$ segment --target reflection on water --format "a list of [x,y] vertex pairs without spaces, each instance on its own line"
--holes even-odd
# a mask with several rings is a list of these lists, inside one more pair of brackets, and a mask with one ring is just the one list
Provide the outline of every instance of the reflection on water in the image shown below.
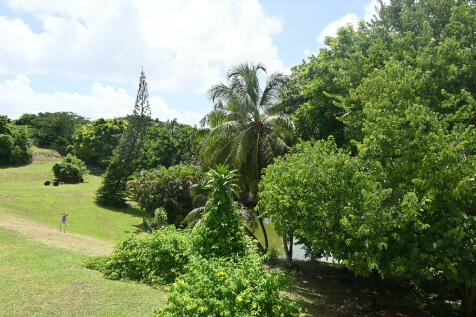
[[[301,260],[305,261],[309,260],[309,258],[305,256],[305,250],[302,244],[294,244],[293,247],[293,259],[296,260]],[[339,262],[337,261],[331,257],[323,257],[318,259],[321,262],[333,263],[337,264]],[[284,256],[280,256],[280,258],[285,258]]]
[[[278,235],[274,229],[273,225],[265,217],[264,221],[264,225],[266,229],[270,249],[274,249],[278,251],[279,258],[285,258],[285,254],[282,239],[282,237]],[[304,261],[309,260],[305,255],[305,251],[302,245],[294,243],[293,248],[293,259],[298,260],[302,260]],[[262,245],[264,245],[264,240],[262,231],[259,225],[254,231],[255,236],[256,236]],[[319,261],[323,262],[334,263],[338,263],[331,257],[324,257],[319,259]]]

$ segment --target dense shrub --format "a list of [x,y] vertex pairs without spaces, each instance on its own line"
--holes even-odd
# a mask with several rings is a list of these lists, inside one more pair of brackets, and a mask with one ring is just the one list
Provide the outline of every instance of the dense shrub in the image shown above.
[[207,204],[205,207],[205,214],[202,220],[195,227],[192,233],[193,243],[194,250],[200,255],[208,257],[228,257],[240,255],[244,255],[249,247],[249,239],[244,233],[244,224],[238,210],[233,203],[230,192],[234,187],[235,178],[236,174],[229,172],[225,166],[218,166],[216,171],[212,170],[207,174],[208,180],[207,185],[211,190]]
[[190,248],[190,239],[188,233],[174,228],[173,226],[168,226],[149,235],[143,238],[129,237],[118,244],[110,256],[97,259],[87,264],[88,267],[101,270],[107,278],[114,279],[122,279],[139,281],[150,284],[157,284],[170,283],[174,281],[177,275],[184,273],[184,268],[189,260]]
[[28,163],[32,160],[31,143],[26,128],[15,126],[9,123],[9,119],[5,116],[0,116],[0,164],[21,164]]
[[281,292],[291,285],[293,278],[280,271],[272,272],[262,268],[263,258],[255,254],[241,258],[229,259],[219,258],[210,260],[194,256],[187,266],[187,272],[178,278],[176,282],[171,286],[171,290],[167,305],[156,314],[157,317],[188,316],[274,316],[278,317],[299,315],[299,307],[286,297],[280,296]]
[[148,215],[152,216],[154,211],[160,207],[164,208],[167,214],[167,219],[170,224],[180,225],[185,216],[195,207],[193,202],[192,187],[199,183],[202,175],[198,167],[191,165],[178,165],[167,168],[163,167],[152,170],[142,171],[137,175],[135,180],[129,182],[127,187],[130,195]]
[[70,154],[68,154],[60,163],[56,163],[52,168],[55,176],[57,180],[67,182],[75,183],[80,182],[83,176],[87,171],[86,166],[84,162],[78,158]]

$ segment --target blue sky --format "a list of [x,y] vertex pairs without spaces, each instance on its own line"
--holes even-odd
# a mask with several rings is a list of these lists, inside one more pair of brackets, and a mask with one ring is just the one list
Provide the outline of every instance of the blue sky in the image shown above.
[[206,95],[206,90],[213,84],[223,80],[225,72],[231,65],[243,62],[262,62],[270,72],[279,71],[284,72],[310,54],[318,52],[325,36],[334,34],[339,27],[372,17],[376,0],[336,0],[332,1],[314,0],[178,0],[170,1],[152,0],[148,1],[110,0],[0,0],[0,113],[16,118],[23,113],[36,113],[42,111],[73,111],[90,118],[123,116],[132,110],[140,70],[143,66],[148,79],[152,115],[162,120],[176,118],[181,122],[195,124],[212,106]]

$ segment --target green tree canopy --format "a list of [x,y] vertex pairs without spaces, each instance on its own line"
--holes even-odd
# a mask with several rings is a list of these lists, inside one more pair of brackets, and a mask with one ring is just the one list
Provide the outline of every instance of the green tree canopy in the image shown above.
[[87,119],[77,114],[70,112],[56,112],[52,113],[48,112],[41,113],[36,114],[23,114],[19,119],[15,121],[15,125],[24,125],[29,127],[34,142],[37,146],[57,149],[62,155],[66,154],[68,145],[73,144],[73,137],[75,130],[88,122]]
[[75,155],[83,160],[88,164],[100,167],[105,167],[108,165],[113,153],[113,150],[116,148],[125,129],[127,124],[125,120],[115,119],[106,120],[102,118],[82,126],[77,129],[73,137]]
[[16,126],[11,124],[9,119],[5,116],[0,116],[0,164],[23,164],[31,162],[32,157],[30,135],[25,127]]

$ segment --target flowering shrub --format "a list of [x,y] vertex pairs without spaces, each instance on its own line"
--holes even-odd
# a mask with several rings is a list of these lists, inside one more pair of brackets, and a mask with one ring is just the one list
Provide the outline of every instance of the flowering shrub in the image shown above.
[[123,279],[141,281],[148,284],[159,284],[170,283],[174,281],[177,275],[184,273],[184,267],[189,260],[190,248],[190,243],[189,234],[183,231],[176,229],[172,226],[168,226],[158,230],[144,238],[139,239],[131,236],[120,242],[110,256],[87,261],[86,266],[93,269],[97,269],[103,272],[107,278],[114,279]]
[[228,259],[223,258],[207,259],[200,257],[193,257],[187,266],[185,274],[177,278],[176,282],[172,284],[167,305],[156,313],[156,317],[191,316],[274,316],[278,317],[291,316],[299,316],[299,306],[288,298],[279,294],[292,284],[292,278],[279,271],[272,272],[262,268],[263,258],[254,254],[245,257]]

